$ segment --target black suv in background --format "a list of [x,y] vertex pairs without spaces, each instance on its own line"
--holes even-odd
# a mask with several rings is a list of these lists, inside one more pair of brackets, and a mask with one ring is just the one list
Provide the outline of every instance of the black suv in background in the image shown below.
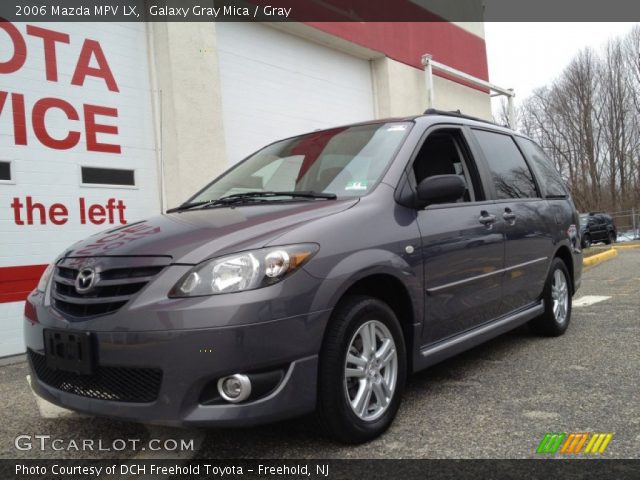
[[585,214],[580,214],[580,235],[582,248],[589,248],[593,242],[603,242],[606,244],[610,244],[616,241],[617,237],[617,230],[614,222],[611,216],[605,213],[592,212]]
[[582,256],[578,244],[578,213],[562,180],[540,148],[528,138],[494,124],[451,113],[429,111],[423,116],[375,121],[319,131],[275,142],[231,168],[179,207],[149,219],[101,233],[72,245],[51,264],[26,303],[24,329],[35,393],[58,405],[96,415],[171,425],[236,426],[268,422],[316,411],[326,431],[343,442],[364,442],[382,433],[391,423],[399,407],[407,376],[525,323],[538,335],[561,336],[570,323],[572,298],[581,281]]

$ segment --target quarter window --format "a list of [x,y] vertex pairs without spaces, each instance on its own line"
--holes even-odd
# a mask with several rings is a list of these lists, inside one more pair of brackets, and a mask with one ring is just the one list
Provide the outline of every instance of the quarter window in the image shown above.
[[537,175],[540,180],[540,185],[545,197],[558,198],[567,196],[566,188],[560,175],[550,160],[539,146],[530,140],[520,137],[517,141],[527,156],[532,162],[532,166]]
[[498,199],[529,198],[538,197],[533,176],[523,156],[511,136],[483,130],[475,130],[475,135],[479,142],[491,172],[496,193]]

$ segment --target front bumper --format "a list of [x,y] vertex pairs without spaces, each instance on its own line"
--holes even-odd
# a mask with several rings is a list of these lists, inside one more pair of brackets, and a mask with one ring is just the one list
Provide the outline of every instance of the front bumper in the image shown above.
[[[85,331],[81,321],[62,325],[58,318],[48,317],[49,308],[42,305],[41,294],[35,293],[28,299],[37,306],[40,323],[35,323],[25,319],[25,340],[29,353],[32,372],[32,387],[38,395],[59,406],[85,413],[141,422],[178,426],[243,426],[269,422],[292,417],[310,412],[315,408],[318,353],[323,333],[330,311],[324,311],[263,322],[203,329],[177,329],[146,331],[92,331],[96,347],[99,367],[118,367],[114,371],[145,368],[162,370],[162,378],[154,401],[136,402],[93,398],[55,388],[43,377],[38,375],[32,358],[44,360],[43,330],[48,327]],[[282,369],[285,375],[273,390],[261,397],[238,404],[220,402],[213,404],[201,403],[203,390],[223,376],[235,373],[246,373]],[[239,306],[239,314],[249,314]],[[158,324],[163,324],[160,316]]]

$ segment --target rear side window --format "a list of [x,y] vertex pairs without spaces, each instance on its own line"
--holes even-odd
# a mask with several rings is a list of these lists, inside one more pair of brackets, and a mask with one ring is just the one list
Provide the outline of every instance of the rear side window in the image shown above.
[[533,176],[524,158],[511,136],[482,130],[474,130],[491,172],[496,193],[498,199],[534,198],[538,196]]
[[532,167],[540,181],[540,186],[545,197],[550,198],[563,198],[567,197],[567,191],[563,181],[560,175],[550,160],[539,146],[530,140],[525,138],[519,137],[518,142],[525,154],[531,161]]

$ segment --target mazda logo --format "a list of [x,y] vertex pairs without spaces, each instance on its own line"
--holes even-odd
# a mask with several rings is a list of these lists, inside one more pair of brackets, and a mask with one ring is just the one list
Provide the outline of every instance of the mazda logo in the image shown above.
[[77,292],[81,294],[89,292],[94,286],[96,279],[96,272],[90,268],[86,268],[81,270],[76,278],[75,283],[75,288]]

